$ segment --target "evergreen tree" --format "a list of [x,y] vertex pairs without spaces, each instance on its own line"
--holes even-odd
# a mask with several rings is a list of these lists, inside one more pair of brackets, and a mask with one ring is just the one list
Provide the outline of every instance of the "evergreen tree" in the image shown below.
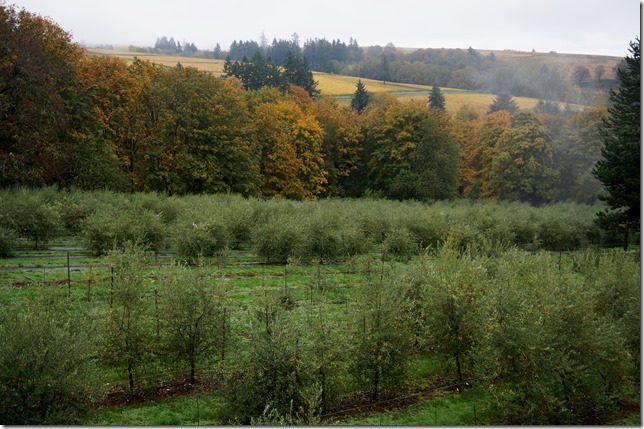
[[631,57],[625,57],[625,67],[618,69],[617,74],[620,84],[619,92],[609,91],[612,104],[609,108],[609,117],[605,119],[601,134],[605,145],[602,149],[602,157],[595,166],[593,173],[603,184],[607,192],[597,198],[607,203],[609,207],[603,212],[598,213],[597,223],[605,230],[621,230],[624,234],[624,250],[628,249],[629,230],[639,230],[640,218],[640,147],[641,143],[640,128],[640,42],[638,37],[630,46]]
[[295,54],[289,51],[284,67],[284,75],[287,83],[302,87],[308,92],[311,97],[315,97],[319,96],[319,91],[317,88],[317,83],[314,79],[307,60],[303,55]]
[[445,111],[445,98],[440,89],[435,83],[432,88],[432,91],[429,97],[429,107],[433,109]]
[[517,103],[512,96],[508,93],[503,92],[497,95],[496,97],[490,105],[487,113],[490,114],[498,111],[505,110],[512,114],[516,113],[519,109]]
[[370,100],[370,95],[367,91],[364,84],[359,79],[356,85],[356,90],[353,98],[351,102],[351,107],[356,110],[359,114],[362,113],[363,109],[367,106]]

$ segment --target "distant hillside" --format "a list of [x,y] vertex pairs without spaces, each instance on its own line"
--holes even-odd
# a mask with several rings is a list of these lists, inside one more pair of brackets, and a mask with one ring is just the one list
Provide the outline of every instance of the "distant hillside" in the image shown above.
[[[576,99],[568,99],[573,104],[593,104],[593,97],[597,91],[604,91],[617,85],[614,79],[615,68],[622,58],[600,56],[544,53],[533,53],[510,51],[481,51],[476,52],[482,57],[489,57],[492,53],[496,60],[505,64],[506,72],[510,70],[521,75],[528,75],[536,70],[559,70],[561,74],[570,74],[579,66],[587,68],[591,77],[584,80],[578,85],[570,85],[576,93]],[[349,102],[355,90],[358,79],[362,80],[369,92],[376,93],[385,92],[402,99],[427,99],[432,85],[405,83],[379,79],[328,73],[314,72],[314,77],[318,82],[322,95],[333,96],[340,102]],[[173,67],[178,63],[216,74],[223,74],[224,60],[173,55],[168,55],[112,49],[87,49],[88,54],[117,57],[130,62],[136,57],[166,66]],[[483,115],[494,97],[492,91],[478,90],[469,90],[455,87],[441,86],[446,99],[447,110],[454,114],[460,107],[467,105]],[[535,97],[515,96],[520,108],[532,109],[540,98]],[[593,79],[594,71],[600,66],[604,66],[605,72],[601,80]],[[409,48],[397,48],[397,50],[409,55],[420,50]],[[585,90],[588,94],[587,100],[582,97]]]

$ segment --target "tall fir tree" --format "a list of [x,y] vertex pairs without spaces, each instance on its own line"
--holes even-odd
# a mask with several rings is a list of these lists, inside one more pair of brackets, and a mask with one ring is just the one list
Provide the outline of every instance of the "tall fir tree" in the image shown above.
[[351,107],[357,111],[359,115],[368,104],[370,100],[370,95],[365,86],[359,79],[356,85],[356,90],[353,98],[351,102]]
[[514,99],[509,93],[504,92],[497,95],[493,101],[490,105],[487,113],[489,114],[503,110],[505,110],[513,114],[519,110],[517,102]]
[[432,88],[432,91],[429,97],[429,107],[433,109],[438,110],[445,111],[446,106],[445,105],[445,98],[440,89],[435,83]]
[[625,66],[616,72],[620,85],[619,92],[611,90],[609,94],[612,105],[608,108],[609,116],[604,122],[601,132],[604,143],[602,150],[602,157],[595,166],[593,173],[604,186],[607,193],[597,196],[609,206],[598,214],[597,222],[603,229],[623,232],[623,249],[628,250],[629,232],[640,230],[640,147],[641,143],[640,126],[641,117],[640,106],[640,41],[637,39],[629,44],[632,57],[625,57]]
[[307,58],[305,56],[289,51],[284,67],[284,74],[286,82],[302,87],[308,92],[311,97],[318,97],[320,93],[319,89],[317,89],[317,81],[314,80]]

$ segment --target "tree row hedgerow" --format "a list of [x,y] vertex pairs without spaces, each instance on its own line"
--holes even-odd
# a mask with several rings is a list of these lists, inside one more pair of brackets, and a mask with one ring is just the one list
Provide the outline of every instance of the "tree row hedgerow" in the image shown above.
[[232,249],[252,248],[260,258],[269,262],[285,262],[290,258],[308,258],[322,261],[341,260],[377,249],[389,257],[404,259],[449,242],[464,249],[469,245],[514,246],[529,250],[572,250],[592,246],[612,245],[619,240],[619,235],[613,236],[599,229],[594,222],[595,213],[602,207],[565,203],[559,203],[538,208],[522,203],[466,200],[434,203],[402,202],[369,199],[357,200],[335,199],[299,202],[280,199],[266,200],[229,195],[172,197],[141,193],[128,195],[109,192],[61,191],[51,188],[36,190],[17,188],[0,191],[0,225],[3,229],[2,240],[8,250],[14,238],[21,237],[38,247],[55,237],[69,236],[78,238],[97,254],[104,254],[129,242],[137,242],[152,250],[170,249],[191,259],[221,255]]

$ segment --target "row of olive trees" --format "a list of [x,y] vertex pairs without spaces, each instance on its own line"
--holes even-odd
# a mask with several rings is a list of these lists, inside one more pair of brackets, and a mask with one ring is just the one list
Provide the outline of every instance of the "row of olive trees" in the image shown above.
[[248,355],[238,363],[227,394],[230,422],[289,423],[320,423],[320,417],[335,406],[344,394],[362,392],[374,402],[386,391],[395,395],[410,378],[409,365],[411,352],[441,356],[446,370],[458,380],[486,389],[498,423],[523,424],[599,424],[608,422],[621,407],[639,399],[633,392],[639,384],[639,262],[623,254],[578,253],[564,261],[548,253],[532,254],[511,250],[492,258],[471,247],[464,252],[449,244],[433,255],[427,255],[391,275],[375,270],[362,284],[356,285],[355,300],[347,313],[329,316],[289,317],[268,302],[259,308],[251,330]]
[[370,268],[366,258],[353,267],[368,273],[362,281],[352,285],[353,297],[343,311],[332,306],[301,302],[295,308],[283,305],[278,296],[265,298],[255,309],[248,322],[249,341],[247,353],[238,361],[233,369],[226,395],[228,406],[227,418],[230,423],[294,424],[319,424],[323,415],[334,409],[341,397],[348,394],[363,393],[370,401],[376,401],[405,382],[413,344],[408,314],[405,310],[409,301],[406,296],[401,294],[389,274]]
[[173,267],[170,275],[156,280],[153,289],[145,275],[147,258],[142,248],[128,244],[124,249],[110,252],[107,259],[111,267],[111,275],[102,306],[74,302],[55,290],[43,290],[24,307],[23,303],[4,297],[0,301],[2,308],[0,319],[0,394],[0,420],[9,424],[60,424],[81,422],[92,402],[103,398],[105,381],[100,375],[108,368],[120,379],[126,379],[130,394],[136,394],[150,383],[143,379],[151,367],[194,384],[197,379],[197,370],[205,367],[221,373],[231,342],[230,312],[227,308],[224,285],[219,279],[199,275],[181,266]]
[[637,258],[616,254],[600,256],[592,252],[579,253],[564,261],[547,252],[534,255],[512,250],[496,258],[467,253],[459,256],[447,247],[436,258],[423,257],[404,274],[407,284],[422,304],[414,309],[426,345],[452,365],[459,379],[473,378],[490,391],[494,408],[506,424],[604,424],[623,403],[629,391],[639,384],[639,266]]
[[61,423],[78,421],[91,399],[100,396],[102,381],[93,376],[96,365],[109,366],[128,379],[129,389],[135,394],[144,383],[140,376],[152,365],[182,370],[189,382],[195,382],[198,367],[226,372],[230,422],[267,421],[315,422],[346,394],[362,392],[373,401],[398,390],[409,379],[408,364],[412,351],[441,356],[456,379],[487,388],[498,416],[511,423],[604,423],[626,400],[639,381],[639,261],[628,254],[575,253],[565,258],[547,253],[532,254],[500,248],[494,258],[487,247],[468,246],[464,251],[457,242],[449,242],[439,250],[391,273],[363,257],[365,277],[350,286],[344,307],[313,302],[286,302],[281,296],[265,295],[265,299],[250,306],[247,318],[228,309],[222,284],[211,278],[199,276],[179,266],[169,276],[156,280],[143,277],[144,250],[129,246],[108,256],[115,273],[105,309],[78,306],[54,293],[27,305],[0,300],[4,309],[0,318],[2,421],[13,423]]
[[529,249],[568,250],[582,248],[589,244],[618,242],[617,238],[601,231],[594,222],[594,215],[601,207],[564,203],[535,208],[526,204],[488,201],[465,201],[426,203],[377,200],[329,200],[301,202],[282,200],[248,199],[234,195],[168,197],[157,194],[143,193],[128,195],[105,192],[57,191],[54,187],[35,190],[19,188],[0,191],[0,252],[6,256],[10,254],[18,236],[30,239],[36,247],[56,237],[75,235],[98,254],[104,254],[128,241],[138,242],[152,250],[170,248],[194,260],[224,254],[231,249],[253,248],[260,258],[274,262],[284,262],[291,258],[313,258],[321,260],[338,260],[365,253],[376,246],[389,256],[408,258],[428,247],[434,248],[449,240],[459,242],[462,248],[472,243],[486,241]]

